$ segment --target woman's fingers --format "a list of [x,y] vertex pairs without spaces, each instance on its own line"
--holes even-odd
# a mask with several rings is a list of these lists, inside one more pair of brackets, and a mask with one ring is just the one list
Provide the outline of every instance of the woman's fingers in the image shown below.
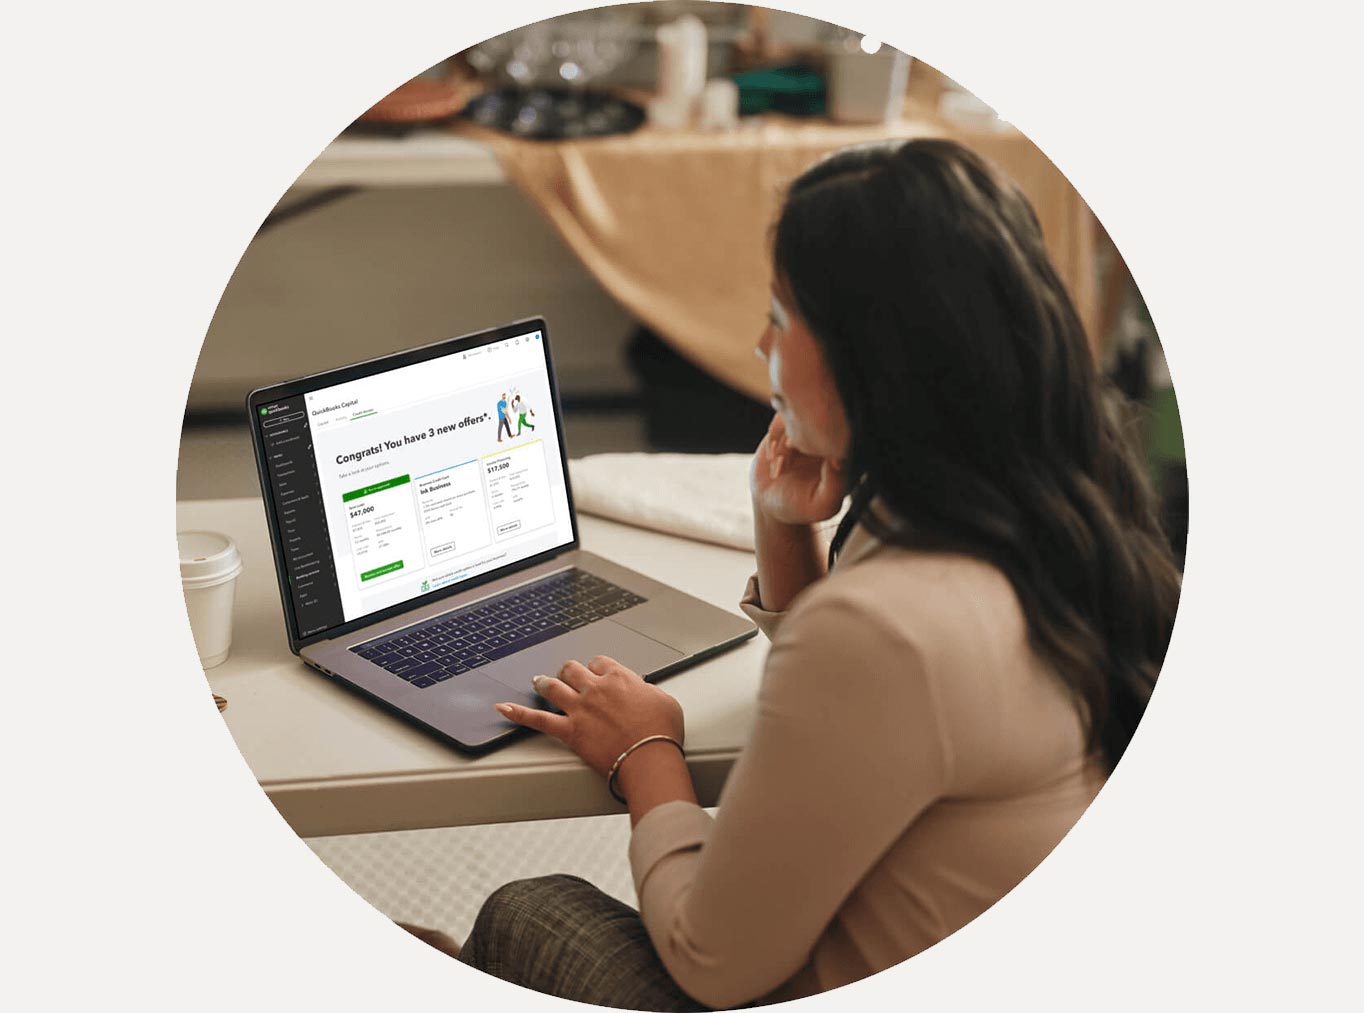
[[765,469],[769,480],[778,478],[781,468],[780,461],[784,444],[784,423],[779,413],[774,413],[765,436],[759,443],[756,454],[758,466]]
[[841,500],[844,494],[845,481],[841,468],[841,462],[826,458],[822,463],[820,474],[820,488],[823,498]]
[[642,679],[636,672],[622,665],[614,659],[607,656],[597,656],[589,661],[588,666],[591,671],[601,676],[605,676],[615,672],[637,680]]
[[777,435],[773,447],[771,477],[776,480],[785,470],[789,461],[789,443],[783,428]]
[[562,710],[569,710],[578,695],[578,691],[559,679],[542,675],[538,675],[533,678],[532,683],[534,689],[541,697]]
[[571,727],[571,720],[565,716],[510,703],[500,703],[495,707],[502,716],[515,723],[549,735],[562,740],[568,733]]
[[599,673],[594,672],[589,666],[585,666],[578,662],[571,660],[562,667],[558,674],[558,679],[578,692],[584,692]]
[[598,676],[604,676],[619,664],[610,657],[598,655],[590,659],[587,664],[587,668],[593,673]]

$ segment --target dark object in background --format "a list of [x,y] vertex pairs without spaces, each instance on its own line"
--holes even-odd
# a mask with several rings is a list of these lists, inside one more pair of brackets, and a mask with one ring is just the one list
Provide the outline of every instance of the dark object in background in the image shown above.
[[1151,390],[1150,375],[1151,339],[1142,336],[1128,348],[1118,350],[1108,374],[1115,386],[1133,403],[1144,403],[1149,399]]
[[773,414],[771,408],[719,382],[677,354],[648,329],[640,328],[630,341],[626,356],[642,387],[642,409],[648,441],[655,450],[694,453],[751,453],[765,434]]
[[530,140],[558,140],[628,133],[638,128],[645,120],[645,112],[640,106],[615,97],[591,92],[575,92],[564,89],[534,89],[505,88],[478,96],[469,102],[464,111],[464,117],[478,124]]
[[1176,563],[1182,572],[1184,566],[1187,542],[1189,499],[1187,468],[1184,462],[1162,462],[1158,477],[1161,496],[1161,517],[1163,527],[1170,542]]
[[794,116],[820,116],[826,112],[826,82],[820,74],[802,65],[779,68],[747,71],[732,76],[739,89],[739,115],[746,116],[769,111]]

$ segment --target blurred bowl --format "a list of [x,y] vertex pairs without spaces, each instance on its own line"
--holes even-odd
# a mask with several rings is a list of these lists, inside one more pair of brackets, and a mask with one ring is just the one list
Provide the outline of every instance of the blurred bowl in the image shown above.
[[475,97],[465,108],[462,116],[476,124],[530,140],[561,140],[629,133],[637,129],[645,120],[645,111],[636,104],[606,94],[558,89],[534,88],[504,88]]

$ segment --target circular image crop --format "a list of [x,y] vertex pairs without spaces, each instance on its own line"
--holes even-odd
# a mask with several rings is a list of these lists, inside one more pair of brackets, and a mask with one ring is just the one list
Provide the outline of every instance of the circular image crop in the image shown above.
[[336,875],[410,934],[473,968],[542,993],[615,1008],[670,1010],[753,1006],[825,992],[905,961],[974,920],[1028,876],[1074,826],[1126,752],[1156,685],[1179,603],[1188,488],[1176,400],[1154,325],[1116,246],[1059,168],[985,102],[913,55],[822,21],[748,5],[664,2],[603,7],[526,26],[458,53],[380,96],[312,162],[266,218],[227,286],[197,363],[182,435],[177,512],[186,606],[208,680],[241,753],[279,813]]

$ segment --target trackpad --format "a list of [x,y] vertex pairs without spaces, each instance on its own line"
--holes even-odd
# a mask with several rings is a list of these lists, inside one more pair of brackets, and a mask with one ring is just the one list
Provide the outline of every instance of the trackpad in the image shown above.
[[542,706],[540,699],[532,693],[513,692],[505,685],[484,677],[474,670],[441,685],[444,692],[432,690],[423,695],[421,710],[414,709],[415,714],[468,747],[479,747],[506,733],[513,725],[495,710],[496,703],[510,702],[529,707]]
[[517,653],[478,671],[520,692],[533,692],[530,679],[539,674],[554,676],[567,661],[576,660],[584,664],[597,655],[609,656],[644,677],[683,658],[683,653],[609,620],[604,620]]

